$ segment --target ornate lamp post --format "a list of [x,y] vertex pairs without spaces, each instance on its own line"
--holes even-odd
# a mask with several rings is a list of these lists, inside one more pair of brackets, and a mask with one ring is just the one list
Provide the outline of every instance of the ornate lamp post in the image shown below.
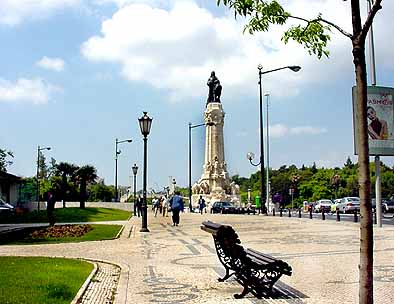
[[191,131],[194,127],[195,128],[203,126],[212,126],[215,124],[212,122],[204,123],[196,125],[191,125],[193,124],[189,122],[189,206],[190,212],[193,212],[192,205],[192,187],[191,183],[192,175],[192,158],[191,139]]
[[[265,197],[265,192],[263,175],[264,169],[264,153],[263,130],[263,96],[262,79],[262,75],[281,70],[285,69],[289,69],[297,73],[301,68],[300,66],[287,66],[266,71],[263,71],[263,67],[260,63],[258,66],[259,80],[258,85],[259,83],[259,114],[260,120],[259,124],[260,134],[260,162],[257,164],[253,164],[251,160],[253,159],[254,153],[248,153],[248,158],[251,164],[255,166],[260,166],[261,178],[260,188],[261,198],[261,211],[266,214]],[[253,155],[251,159],[249,155]]]
[[144,115],[140,118],[138,119],[142,135],[143,135],[144,147],[144,151],[143,174],[143,191],[142,214],[142,226],[140,232],[149,232],[147,225],[147,189],[146,191],[147,185],[147,136],[149,135],[151,127],[152,122],[152,118],[150,118],[147,114],[147,112],[143,112]]
[[37,183],[37,210],[40,211],[40,184],[39,173],[40,155],[40,151],[45,150],[51,150],[51,147],[42,147],[38,146],[37,151],[37,177],[36,175]]
[[132,170],[134,177],[134,197],[133,201],[134,205],[134,215],[135,215],[137,210],[136,209],[136,176],[138,171],[138,167],[135,163],[132,168]]
[[133,141],[130,139],[119,141],[116,137],[115,148],[115,202],[118,202],[118,194],[117,179],[117,175],[118,167],[117,163],[118,159],[118,155],[122,152],[119,150],[118,149],[118,144],[127,142],[130,143]]

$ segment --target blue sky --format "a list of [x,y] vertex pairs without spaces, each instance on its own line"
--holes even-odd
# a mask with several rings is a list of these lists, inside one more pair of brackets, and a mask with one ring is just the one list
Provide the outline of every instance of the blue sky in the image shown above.
[[[115,138],[124,139],[133,138],[133,143],[120,145],[118,181],[120,185],[129,185],[132,165],[136,163],[142,169],[142,140],[137,120],[145,110],[154,119],[148,145],[149,155],[148,173],[149,187],[160,189],[168,184],[169,177],[175,177],[179,185],[186,186],[188,179],[188,123],[201,124],[208,90],[205,82],[214,69],[223,87],[222,102],[225,113],[225,154],[230,175],[249,176],[256,169],[249,165],[245,155],[249,150],[259,156],[258,109],[258,75],[257,66],[260,62],[266,70],[288,65],[300,65],[303,69],[297,73],[286,70],[264,75],[263,82],[264,93],[270,92],[270,165],[274,168],[284,165],[311,165],[314,161],[320,167],[342,166],[348,156],[355,160],[353,148],[351,88],[354,84],[354,69],[352,65],[350,40],[334,31],[330,45],[331,54],[329,59],[318,60],[296,43],[285,45],[280,41],[281,29],[274,28],[269,32],[252,36],[242,33],[244,20],[234,20],[232,11],[216,7],[215,1],[174,0],[170,1],[88,0],[2,0],[0,4],[0,114],[0,147],[14,151],[14,163],[8,171],[23,176],[34,176],[37,145],[53,147],[51,151],[45,151],[46,157],[79,165],[93,164],[107,184],[114,184],[114,166]],[[385,0],[374,25],[378,85],[393,86],[394,63],[393,58],[394,2]],[[289,10],[301,16],[312,17],[322,12],[323,16],[351,32],[350,2],[323,0],[282,1]],[[202,170],[204,139],[204,128],[195,128],[193,132],[193,182],[200,177]],[[392,165],[392,157],[381,157],[385,163]],[[362,11],[366,12],[365,1],[361,1]]]

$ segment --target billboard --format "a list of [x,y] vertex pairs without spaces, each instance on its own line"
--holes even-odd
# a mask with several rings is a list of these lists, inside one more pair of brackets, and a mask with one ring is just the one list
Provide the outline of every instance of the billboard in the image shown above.
[[[367,86],[367,111],[369,147],[369,155],[383,155],[390,156],[394,155],[394,88],[371,86]],[[353,105],[353,119],[354,141],[354,146],[355,154],[358,154],[357,148],[358,146],[357,126],[358,119],[356,111],[357,94],[356,87],[352,87]]]

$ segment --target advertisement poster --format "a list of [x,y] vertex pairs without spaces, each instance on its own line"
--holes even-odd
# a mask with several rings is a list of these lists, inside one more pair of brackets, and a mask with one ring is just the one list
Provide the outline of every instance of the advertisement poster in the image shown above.
[[[371,86],[367,87],[367,113],[368,127],[369,149],[369,155],[384,155],[389,156],[394,155],[394,104],[393,106],[394,98],[394,88]],[[353,126],[354,132],[355,154],[358,154],[357,147],[357,129],[356,127],[358,119],[356,112],[356,104],[357,100],[356,95],[356,88],[353,86],[353,110],[354,124]]]

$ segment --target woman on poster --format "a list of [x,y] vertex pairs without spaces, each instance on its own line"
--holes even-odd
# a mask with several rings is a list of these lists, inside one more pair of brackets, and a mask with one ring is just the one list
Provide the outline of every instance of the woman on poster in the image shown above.
[[367,110],[367,116],[370,121],[369,125],[368,126],[368,133],[371,139],[378,140],[387,140],[388,138],[388,126],[386,121],[378,118],[376,112],[374,108],[368,105]]

